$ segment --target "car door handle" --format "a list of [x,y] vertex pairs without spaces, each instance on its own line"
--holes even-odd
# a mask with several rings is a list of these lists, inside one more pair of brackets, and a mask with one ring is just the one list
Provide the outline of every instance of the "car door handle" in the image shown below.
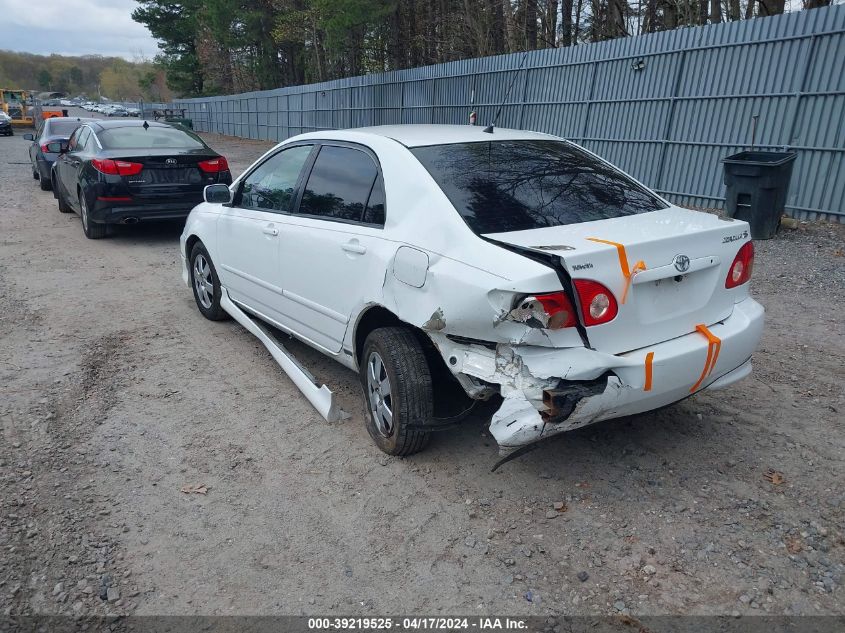
[[279,234],[279,230],[276,228],[271,226],[267,226],[262,229],[263,233],[267,235],[273,236],[277,236]]
[[367,249],[356,240],[354,240],[343,244],[341,247],[344,251],[352,253],[361,254],[365,254]]

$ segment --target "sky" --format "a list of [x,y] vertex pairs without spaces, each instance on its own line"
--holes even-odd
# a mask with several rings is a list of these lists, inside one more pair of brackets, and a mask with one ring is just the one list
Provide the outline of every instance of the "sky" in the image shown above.
[[130,60],[141,56],[152,59],[158,52],[156,42],[145,26],[133,21],[130,14],[138,4],[133,0],[0,0],[0,49],[43,54],[82,55],[97,54],[105,56],[118,56]]

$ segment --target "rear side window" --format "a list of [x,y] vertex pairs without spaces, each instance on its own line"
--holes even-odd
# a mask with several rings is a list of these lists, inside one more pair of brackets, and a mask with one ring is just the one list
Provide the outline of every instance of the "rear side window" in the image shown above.
[[653,211],[667,207],[660,199],[614,168],[575,146],[561,141],[545,140],[498,141],[452,144],[412,148],[412,152],[426,168],[473,231],[478,234],[525,230],[599,220]]
[[54,136],[69,137],[75,129],[81,125],[81,122],[71,119],[62,120],[61,118],[55,117],[46,121],[43,130],[45,136]]
[[105,149],[201,149],[207,147],[197,136],[184,130],[169,126],[150,126],[146,128],[141,125],[111,128],[106,129],[99,134],[100,141]]
[[373,224],[384,224],[384,195],[383,186],[377,165],[369,155],[362,151],[346,147],[326,145],[321,147],[305,187],[298,213],[342,221],[367,222]]
[[73,147],[69,147],[69,151],[79,152],[85,149],[85,145],[91,133],[89,128],[80,128],[76,136],[76,141]]

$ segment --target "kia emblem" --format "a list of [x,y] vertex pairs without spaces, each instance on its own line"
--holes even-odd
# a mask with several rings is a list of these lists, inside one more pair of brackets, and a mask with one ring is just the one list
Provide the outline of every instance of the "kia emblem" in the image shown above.
[[674,265],[677,270],[682,273],[688,271],[690,264],[690,258],[685,255],[680,254],[675,256],[674,261]]
[[177,164],[177,160],[174,158],[167,158],[165,162],[168,165],[175,165]]

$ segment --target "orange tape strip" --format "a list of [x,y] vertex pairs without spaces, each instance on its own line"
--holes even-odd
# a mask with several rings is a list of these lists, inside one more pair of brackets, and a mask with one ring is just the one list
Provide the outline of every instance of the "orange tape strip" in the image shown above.
[[646,269],[645,263],[641,260],[636,263],[632,269],[629,268],[627,254],[624,245],[612,241],[595,238],[586,238],[587,240],[608,245],[614,246],[617,250],[621,271],[625,281],[625,285],[622,296],[620,300],[620,304],[625,304],[630,286],[634,275],[639,272]]
[[652,388],[652,366],[653,364],[654,352],[648,352],[645,358],[645,374],[644,391],[650,391]]
[[646,269],[645,263],[640,259],[634,266],[626,280],[626,282],[621,301],[623,305],[626,301],[628,292],[632,284],[632,281],[635,274]]
[[721,339],[712,334],[704,324],[698,324],[695,329],[708,339],[708,349],[706,361],[701,375],[696,383],[690,390],[690,392],[696,391],[706,377],[710,375],[715,367],[720,352],[721,344]]
[[597,238],[586,238],[587,240],[610,245],[616,247],[623,276],[627,279],[630,277],[630,273],[628,265],[628,261],[624,245],[619,243]]

